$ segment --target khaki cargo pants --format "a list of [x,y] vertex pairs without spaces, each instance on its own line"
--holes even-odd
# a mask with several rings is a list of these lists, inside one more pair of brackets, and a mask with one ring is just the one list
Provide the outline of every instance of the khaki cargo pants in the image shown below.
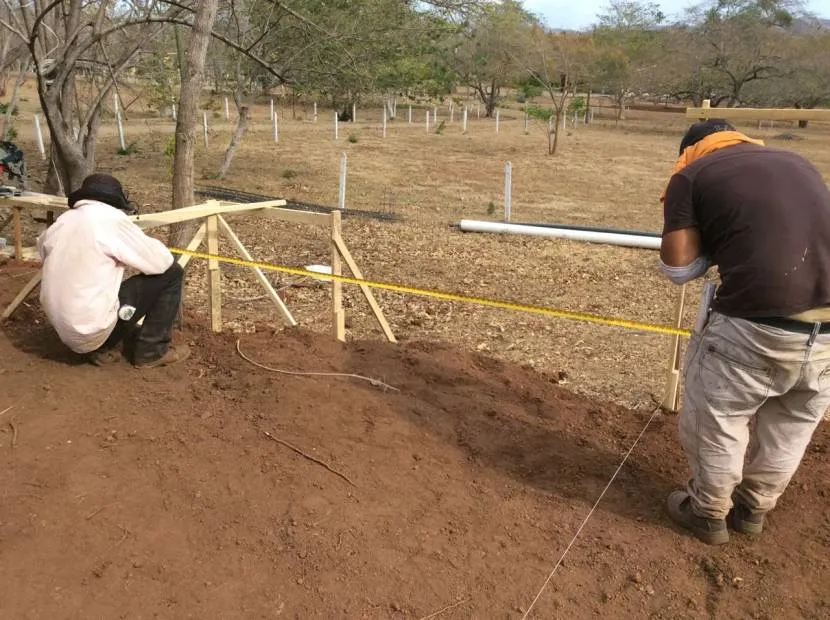
[[797,333],[712,313],[707,325],[692,337],[686,354],[684,374],[685,390],[683,407],[679,419],[680,439],[691,467],[692,477],[688,484],[694,512],[708,518],[724,518],[732,506],[733,496],[752,510],[764,513],[772,509],[798,467],[813,434],[830,404],[830,334],[812,334]]

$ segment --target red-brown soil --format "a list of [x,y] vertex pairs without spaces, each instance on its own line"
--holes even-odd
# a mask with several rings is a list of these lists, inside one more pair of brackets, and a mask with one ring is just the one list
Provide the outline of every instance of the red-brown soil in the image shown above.
[[[237,356],[235,336],[210,334],[198,316],[189,316],[179,337],[192,345],[194,356],[178,368],[139,371],[124,363],[102,369],[87,365],[65,351],[42,319],[33,297],[0,332],[0,412],[0,455],[0,618],[424,618],[449,606],[438,618],[520,618],[650,415],[587,399],[556,385],[559,378],[437,343],[337,342],[309,331],[259,332],[242,336],[241,349],[258,362],[286,370],[358,373],[390,384],[399,392],[351,378],[285,376],[259,369]],[[533,618],[830,618],[830,470],[828,425],[819,429],[800,470],[759,541],[737,536],[720,549],[708,548],[673,528],[663,510],[664,496],[683,481],[686,472],[672,417],[660,415],[651,425],[533,610]],[[8,265],[0,269],[0,305],[5,305],[24,282],[30,268]],[[354,485],[269,438],[265,432],[294,445],[346,475]]]

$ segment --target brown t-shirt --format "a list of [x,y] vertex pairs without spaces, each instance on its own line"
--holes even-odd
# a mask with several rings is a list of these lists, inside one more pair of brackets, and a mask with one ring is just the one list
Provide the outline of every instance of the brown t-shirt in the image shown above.
[[664,202],[664,234],[684,228],[695,227],[700,230],[703,251],[719,269],[721,282],[714,305],[715,310],[729,316],[744,318],[788,316],[816,307],[830,305],[830,193],[819,171],[802,156],[783,150],[746,144],[718,150],[694,162],[671,177]]

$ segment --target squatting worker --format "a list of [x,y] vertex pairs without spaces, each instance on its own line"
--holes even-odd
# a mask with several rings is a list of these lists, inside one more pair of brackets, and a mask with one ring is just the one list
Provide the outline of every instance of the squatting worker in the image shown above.
[[[122,346],[137,367],[154,367],[167,365],[186,359],[190,353],[186,346],[170,347],[173,325],[177,315],[182,293],[183,271],[170,252],[161,242],[146,235],[127,215],[136,210],[117,179],[107,174],[92,174],[84,180],[81,187],[69,195],[67,210],[38,239],[38,247],[43,264],[40,300],[47,317],[63,343],[98,366],[120,360]],[[126,266],[141,273],[121,282]],[[143,317],[143,325],[136,324]]]
[[797,469],[814,432],[830,404],[830,193],[817,168],[797,154],[769,147],[736,131],[726,120],[714,119],[692,125],[681,141],[679,159],[664,194],[664,228],[660,259],[666,275],[678,285],[704,275],[710,265],[717,265],[721,280],[705,327],[693,334],[685,359],[685,397],[679,421],[679,435],[692,472],[686,489],[670,494],[667,507],[673,519],[705,543],[722,544],[729,540],[727,524],[738,533],[761,534],[766,514],[773,509]]

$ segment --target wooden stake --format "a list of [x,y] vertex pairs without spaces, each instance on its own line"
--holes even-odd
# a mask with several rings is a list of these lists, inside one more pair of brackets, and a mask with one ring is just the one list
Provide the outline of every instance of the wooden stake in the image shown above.
[[[256,267],[250,267],[260,285],[264,288],[266,293],[277,308],[284,321],[288,326],[293,327],[297,325],[297,322],[262,270]],[[222,216],[218,214],[217,218],[220,231],[236,249],[239,254],[246,260],[253,261],[254,259]]]
[[[197,251],[205,237],[206,233],[206,224],[202,222],[194,236],[186,248],[189,251]],[[192,257],[191,256],[182,254],[177,259],[178,264],[183,268],[189,263]]]
[[41,282],[42,276],[42,271],[39,270],[26,284],[23,288],[13,300],[6,308],[0,316],[0,319],[4,320],[10,317],[19,306],[37,286]]
[[[362,284],[359,287],[363,293],[373,313],[376,318],[389,342],[396,343],[396,339],[370,287]],[[335,246],[351,271],[355,278],[364,279],[364,276],[356,263],[341,236],[337,236],[334,240]]]
[[19,261],[23,260],[22,218],[22,208],[18,207],[14,207],[14,231],[15,253],[15,259]]
[[[211,320],[211,329],[215,332],[221,332],[222,328],[221,307],[221,277],[220,264],[218,260],[212,258],[208,260],[208,294],[209,308]],[[219,251],[218,224],[218,215],[211,215],[206,218],[207,246],[208,253],[214,255],[218,255]]]
[[[333,326],[335,339],[345,342],[345,315],[343,307],[342,282],[336,281],[332,281]],[[341,215],[340,211],[333,211],[331,214],[331,266],[333,275],[342,275],[342,267],[340,254],[338,250],[337,241],[341,235]]]
[[[672,344],[670,349],[669,364],[669,368],[664,397],[661,405],[666,411],[675,412],[679,409],[680,366],[681,368],[680,349],[680,336],[676,335],[672,337]],[[682,326],[686,289],[686,284],[681,286],[676,302],[674,326],[678,328]]]

